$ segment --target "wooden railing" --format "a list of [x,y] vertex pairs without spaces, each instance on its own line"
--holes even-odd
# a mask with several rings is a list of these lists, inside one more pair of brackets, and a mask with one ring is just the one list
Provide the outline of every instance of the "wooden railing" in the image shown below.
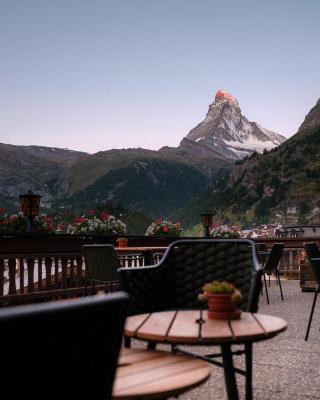
[[[43,253],[35,252],[22,253],[18,251],[14,253],[0,253],[0,306],[20,304],[32,301],[39,301],[72,297],[82,296],[89,292],[102,290],[113,291],[118,289],[118,285],[114,283],[96,286],[94,288],[88,287],[85,272],[85,265],[81,251],[65,252],[47,252]],[[157,249],[151,251],[149,247],[145,249],[131,250],[126,253],[119,253],[118,255],[120,266],[130,268],[158,263],[165,248],[162,251]]]
[[[48,237],[27,235],[15,237],[0,237],[0,306],[20,304],[30,302],[81,296],[85,295],[88,291],[84,263],[81,251],[82,244],[99,243],[110,243],[115,244],[115,239],[111,237],[57,236]],[[178,238],[159,238],[129,237],[129,246],[136,247],[149,247],[149,249],[136,251],[130,250],[129,254],[119,253],[120,265],[128,268],[153,264],[159,261],[164,250],[160,251],[155,250],[150,253],[150,247],[165,247]],[[276,240],[272,239],[258,240],[257,243],[263,243],[269,248],[276,242],[283,242],[285,246],[285,251],[280,264],[280,270],[286,274],[299,273],[300,261],[304,259],[303,242],[309,241],[315,241],[315,238],[284,238]],[[94,287],[95,292],[102,289],[111,291],[119,289],[116,284]]]
[[304,261],[306,257],[303,244],[306,242],[312,241],[320,245],[320,238],[310,237],[302,237],[298,238],[287,238],[255,240],[258,243],[262,243],[266,245],[269,250],[274,243],[285,243],[284,251],[281,260],[279,264],[279,269],[282,273],[296,277],[299,277],[300,269],[300,264]]

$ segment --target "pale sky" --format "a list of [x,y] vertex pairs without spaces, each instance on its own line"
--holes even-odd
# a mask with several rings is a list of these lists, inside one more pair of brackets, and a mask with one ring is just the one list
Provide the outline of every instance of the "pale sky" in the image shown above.
[[227,1],[199,0],[0,0],[0,142],[14,144],[54,146],[86,151],[92,153],[113,148],[139,147],[157,149],[164,145],[177,146],[193,127],[203,119],[218,89],[225,89],[237,98],[243,114],[250,120],[287,137],[295,133],[310,109],[320,96],[320,0]]

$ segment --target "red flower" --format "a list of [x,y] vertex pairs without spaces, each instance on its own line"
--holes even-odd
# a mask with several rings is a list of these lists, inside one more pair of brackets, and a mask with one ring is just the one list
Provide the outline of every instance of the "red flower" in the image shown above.
[[162,222],[162,218],[157,218],[159,219],[155,220],[155,224],[158,225],[160,225]]
[[162,229],[163,232],[167,233],[169,230],[167,226],[163,226]]
[[96,215],[96,211],[93,209],[91,209],[87,211],[88,215],[92,216]]
[[75,216],[74,218],[74,222],[78,224],[80,224],[85,221],[85,218],[84,218],[80,216]]
[[102,220],[108,220],[109,219],[109,215],[106,211],[102,211],[100,216]]
[[44,222],[48,224],[52,223],[52,218],[48,216],[44,216],[43,219]]
[[0,208],[0,213],[1,215],[4,211],[4,209],[2,208]]
[[12,223],[13,222],[17,221],[17,216],[13,215],[14,216],[10,216],[9,219]]

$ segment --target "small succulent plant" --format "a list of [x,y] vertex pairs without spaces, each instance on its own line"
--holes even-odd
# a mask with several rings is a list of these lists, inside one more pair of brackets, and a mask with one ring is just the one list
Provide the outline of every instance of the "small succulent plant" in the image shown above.
[[241,292],[231,283],[224,281],[212,281],[214,282],[206,283],[202,288],[203,293],[199,294],[199,300],[202,301],[207,301],[207,295],[214,294],[231,294],[231,300],[236,303],[240,301],[242,297]]

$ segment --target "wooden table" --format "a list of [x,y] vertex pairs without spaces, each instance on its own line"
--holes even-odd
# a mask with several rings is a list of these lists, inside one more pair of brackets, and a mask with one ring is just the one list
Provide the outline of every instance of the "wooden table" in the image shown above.
[[124,253],[132,251],[133,252],[139,252],[152,251],[150,252],[164,251],[168,248],[166,247],[155,247],[157,246],[149,247],[143,247],[139,246],[141,247],[115,247],[115,250],[120,253],[124,252]]
[[203,361],[187,356],[177,355],[167,352],[140,350],[142,349],[122,349],[118,364],[113,390],[113,400],[163,399],[180,394],[203,383],[210,375],[210,370],[208,365]]
[[[201,345],[220,345],[223,364],[213,359],[219,355],[211,355],[212,359],[207,357],[202,358],[216,365],[223,366],[224,370],[226,386],[229,400],[238,400],[238,394],[235,377],[235,372],[240,373],[246,376],[246,399],[252,399],[252,343],[258,341],[265,340],[275,336],[286,329],[287,323],[283,319],[267,315],[242,312],[240,320],[208,320],[206,311],[196,310],[190,310],[188,311],[168,311],[138,315],[127,318],[125,329],[125,335],[132,338],[141,339],[153,342],[158,342],[174,344]],[[239,370],[233,366],[233,354],[230,346],[235,344],[244,344],[245,348],[244,352],[246,357],[246,371]]]

